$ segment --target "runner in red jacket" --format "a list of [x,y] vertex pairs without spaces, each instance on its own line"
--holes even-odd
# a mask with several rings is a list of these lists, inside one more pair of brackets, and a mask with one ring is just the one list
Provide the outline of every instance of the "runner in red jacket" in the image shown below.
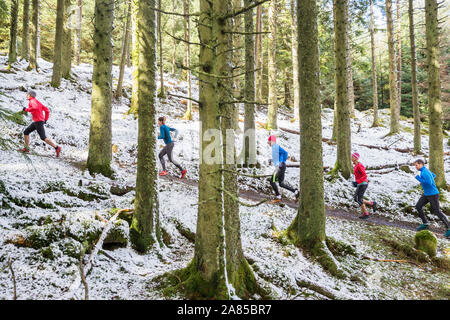
[[47,121],[49,117],[49,111],[47,107],[46,107],[36,99],[36,93],[32,90],[27,91],[27,99],[29,100],[29,104],[28,108],[23,108],[23,112],[29,112],[32,114],[33,122],[30,126],[26,128],[24,132],[25,148],[18,150],[25,153],[29,153],[29,137],[30,133],[36,130],[38,133],[41,139],[54,148],[56,152],[56,156],[59,157],[61,147],[54,144],[52,140],[46,137],[44,125]]
[[367,175],[365,171],[365,167],[359,161],[360,155],[357,153],[352,153],[352,161],[354,165],[354,170],[355,182],[353,183],[356,189],[354,196],[354,200],[361,206],[362,210],[362,215],[359,217],[362,219],[366,219],[370,217],[370,215],[367,210],[366,205],[372,206],[374,213],[376,210],[376,201],[368,201],[363,199],[363,196],[368,186],[368,182]]

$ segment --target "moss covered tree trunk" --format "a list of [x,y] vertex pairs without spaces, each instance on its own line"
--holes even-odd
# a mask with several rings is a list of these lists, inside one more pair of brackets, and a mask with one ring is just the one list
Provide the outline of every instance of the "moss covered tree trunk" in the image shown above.
[[94,42],[96,45],[94,48],[94,63],[92,83],[92,99],[89,142],[89,152],[87,162],[87,167],[90,173],[100,173],[106,176],[111,176],[112,172],[110,165],[112,158],[112,151],[111,147],[112,141],[111,109],[112,91],[112,70],[113,54],[112,39],[114,15],[114,0],[96,0],[95,5],[95,24]]
[[397,91],[398,89],[397,98],[397,107],[399,114],[401,110],[402,88],[402,46],[401,23],[401,5],[400,0],[397,0],[396,5],[396,9],[397,29],[396,31],[397,39],[396,43],[397,47],[397,60],[396,64],[397,68]]
[[131,2],[130,0],[128,1],[127,12],[127,17],[125,26],[123,39],[122,44],[122,49],[121,60],[119,70],[119,75],[117,88],[115,94],[115,98],[118,99],[122,96],[122,92],[124,72],[126,61],[128,54],[129,40],[130,36],[131,14]]
[[[191,98],[192,92],[192,85],[190,65],[191,65],[191,48],[189,43],[190,41],[190,36],[191,32],[190,27],[190,0],[183,0],[183,11],[185,15],[184,20],[184,31],[185,49],[184,64],[189,68],[186,71],[186,80],[188,84],[188,98]],[[183,118],[186,120],[192,120],[192,100],[188,99],[185,113]]]
[[30,0],[24,0],[23,5],[23,16],[22,37],[22,42],[21,55],[22,59],[28,60],[29,58],[29,18],[30,4]]
[[263,6],[259,5],[257,8],[256,19],[256,25],[255,48],[256,70],[256,97],[257,101],[262,102],[263,72],[263,56],[262,52],[263,48],[262,41],[262,18]]
[[386,7],[387,29],[388,50],[389,54],[389,85],[390,107],[390,133],[393,134],[398,133],[400,128],[399,125],[399,115],[400,115],[398,107],[397,71],[396,62],[395,42],[394,37],[394,26],[392,12],[392,0],[386,0]]
[[51,84],[53,87],[57,88],[60,86],[62,73],[62,57],[63,35],[64,14],[65,8],[65,0],[57,0],[56,26],[55,37],[53,57],[53,68]]
[[[177,46],[178,42],[174,37],[172,40],[172,48],[171,67],[171,72],[174,76],[175,75],[176,65],[176,58]],[[177,24],[177,20],[174,18],[172,18],[171,20],[172,32],[171,30],[173,36],[174,34],[175,36]],[[176,12],[176,0],[172,0],[172,12]]]
[[17,46],[18,24],[19,2],[19,0],[11,0],[10,24],[10,38],[9,45],[8,64],[10,65],[13,63],[17,61]]
[[418,99],[417,76],[417,65],[416,50],[415,37],[414,10],[414,6],[412,0],[408,0],[409,29],[410,42],[411,58],[411,76],[412,94],[412,98],[414,121],[414,152],[418,154],[421,150],[421,136],[420,129],[421,131],[420,113]]
[[346,55],[347,65],[347,71],[348,101],[351,118],[355,116],[355,99],[353,79],[352,61],[351,40],[352,33],[351,24],[351,15],[349,14],[348,3],[347,5],[346,15],[347,27],[347,33],[346,31],[347,39],[346,49],[347,51]]
[[78,0],[77,2],[78,6],[77,23],[77,28],[75,33],[74,50],[74,64],[79,65],[81,61],[80,59],[81,49],[81,38],[82,34],[81,34],[82,14],[82,0]]
[[39,12],[39,0],[32,0],[32,13],[31,36],[31,41],[30,58],[30,62],[28,67],[27,70],[31,70],[35,69],[38,70],[39,68],[37,61],[38,45],[38,34]]
[[160,89],[158,95],[158,97],[163,98],[165,95],[164,82],[163,61],[162,37],[161,16],[161,0],[157,0],[158,2],[157,20],[158,40],[158,49],[159,67]]
[[278,107],[277,98],[277,76],[278,78],[277,69],[276,53],[277,51],[277,24],[278,4],[278,0],[271,0],[270,3],[268,16],[269,22],[269,30],[270,34],[268,40],[268,104],[269,102],[267,121],[267,130],[277,129],[277,111]]
[[334,12],[335,44],[335,57],[336,111],[337,129],[336,133],[337,147],[337,153],[336,170],[339,170],[346,179],[350,177],[352,170],[350,155],[351,155],[351,141],[350,118],[350,109],[348,95],[348,63],[347,54],[348,56],[347,43],[348,39],[347,34],[347,27],[348,21],[346,12],[348,9],[348,0],[334,0],[333,10]]
[[438,18],[438,5],[436,0],[425,0],[425,7],[426,35],[428,74],[428,99],[429,121],[429,138],[430,160],[430,170],[436,174],[435,182],[438,187],[444,188],[446,184],[444,166],[443,137],[442,118],[443,108],[442,110],[441,95],[440,66]]
[[292,61],[293,83],[293,87],[292,85],[294,100],[294,119],[299,119],[300,97],[299,79],[298,75],[299,71],[298,58],[298,42],[297,37],[298,39],[297,30],[297,16],[296,9],[295,0],[291,0],[291,23],[292,45],[291,49],[292,53]]
[[140,252],[147,252],[151,247],[155,241],[160,242],[161,237],[160,233],[157,185],[157,172],[155,152],[156,146],[155,128],[156,106],[155,95],[156,97],[156,29],[155,0],[139,1],[137,16],[137,40],[139,44],[138,73],[138,93],[139,97],[138,118],[138,144],[136,186],[135,211],[131,225],[130,233],[130,237],[133,247]]
[[[248,10],[245,14],[244,18],[245,24],[245,81],[245,92],[244,97],[246,101],[255,101],[255,72],[254,70],[255,66],[254,45],[255,47],[254,36],[250,33],[254,32],[253,14],[254,10]],[[248,167],[251,164],[255,164],[256,160],[256,155],[255,126],[255,105],[252,103],[246,103],[245,106],[244,131],[244,165]],[[247,7],[253,3],[249,0],[244,0],[244,6]]]
[[[297,1],[297,12],[302,13],[297,16],[298,26],[299,58],[299,80],[301,93],[300,110],[300,197],[297,215],[288,230],[288,235],[298,245],[309,249],[322,244],[325,240],[325,222],[322,153],[322,135],[320,93],[318,40],[318,25],[317,21],[318,9],[316,1],[312,0]],[[343,68],[345,74],[345,58]]]
[[62,49],[62,58],[63,56],[62,63],[62,77],[66,79],[70,79],[71,75],[72,57],[72,30],[68,24],[70,16],[70,12],[68,10],[71,6],[71,0],[66,0],[64,5],[65,9],[64,16],[63,32]]
[[378,100],[377,77],[376,59],[375,50],[374,23],[373,4],[373,0],[370,0],[370,29],[371,47],[371,51],[372,73],[372,78],[373,100],[373,120],[372,127],[375,127],[379,126],[378,111]]

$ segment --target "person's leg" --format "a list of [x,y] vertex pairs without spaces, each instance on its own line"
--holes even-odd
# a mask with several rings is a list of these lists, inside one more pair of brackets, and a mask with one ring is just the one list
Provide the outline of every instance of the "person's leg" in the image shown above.
[[59,156],[59,151],[62,149],[56,145],[51,139],[46,137],[44,125],[44,122],[42,121],[40,122],[35,122],[35,126],[38,133],[41,139],[42,140],[49,145],[55,149],[57,153],[57,156]]
[[285,173],[286,169],[286,165],[285,164],[280,167],[278,171],[277,177],[280,187],[281,187],[290,191],[294,193],[296,192],[296,189],[292,187],[288,184],[284,182]]
[[268,177],[268,180],[274,191],[277,197],[278,196],[280,195],[278,187],[276,184],[276,178],[278,170],[277,172],[273,174],[269,179]]
[[24,140],[26,148],[29,149],[29,144],[30,140],[29,136],[32,132],[36,130],[35,124],[34,122],[26,128],[23,133],[24,133]]
[[174,142],[172,142],[172,143],[168,145],[167,156],[168,154],[169,161],[173,163],[180,171],[183,171],[183,169],[180,164],[173,160],[173,156]]
[[164,161],[164,156],[167,152],[167,144],[161,151],[159,154],[159,158],[162,166],[162,171],[166,171],[165,160]]
[[429,224],[429,223],[425,214],[424,213],[423,208],[429,201],[426,196],[422,195],[419,199],[415,206],[415,207],[418,212],[423,224]]
[[446,216],[442,213],[440,209],[439,198],[439,194],[431,196],[429,196],[427,197],[430,203],[432,213],[433,213],[439,217],[442,222],[443,222],[447,229],[450,229],[449,221],[448,220]]
[[368,186],[367,184],[359,184],[356,189],[355,194],[355,199],[361,207],[364,215],[368,215],[368,212],[363,200],[363,197],[366,190]]
[[29,148],[29,144],[30,138],[29,140],[29,135],[24,135],[24,139],[26,147]]

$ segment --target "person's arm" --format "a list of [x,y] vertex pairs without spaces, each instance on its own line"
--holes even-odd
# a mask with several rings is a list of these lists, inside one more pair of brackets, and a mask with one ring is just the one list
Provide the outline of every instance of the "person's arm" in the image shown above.
[[49,117],[49,109],[47,107],[43,106],[42,107],[43,112],[44,110],[45,116],[45,121],[44,119],[45,123],[48,119]]
[[178,131],[176,128],[169,128],[170,131],[175,132],[174,137],[174,139],[176,139],[178,135],[179,132]]
[[35,104],[30,101],[29,102],[28,108],[23,109],[23,111],[27,112],[31,112],[36,108]]
[[158,139],[164,139],[165,136],[164,131],[162,128],[162,125],[160,128],[160,136],[159,134]]
[[288,155],[286,151],[280,147],[279,148],[279,153],[280,153],[279,157],[279,161],[280,163],[288,161],[287,160],[287,155]]

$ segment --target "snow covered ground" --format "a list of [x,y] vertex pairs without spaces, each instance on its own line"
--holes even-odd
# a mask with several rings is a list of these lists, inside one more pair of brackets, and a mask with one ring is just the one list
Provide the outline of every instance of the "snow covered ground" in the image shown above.
[[[46,132],[49,137],[63,147],[61,160],[54,157],[54,150],[43,145],[35,132],[31,136],[33,152],[27,157],[14,150],[20,146],[25,126],[6,119],[0,121],[0,172],[0,299],[12,299],[13,285],[7,263],[11,259],[17,283],[18,299],[60,299],[78,275],[78,255],[83,241],[102,228],[103,224],[95,215],[110,218],[112,208],[132,208],[134,190],[118,197],[110,192],[111,186],[135,186],[137,139],[137,122],[132,115],[127,115],[130,100],[124,97],[113,105],[114,180],[98,175],[94,178],[83,168],[88,152],[92,66],[84,64],[74,67],[75,81],[62,80],[61,88],[55,89],[50,86],[52,64],[40,59],[41,72],[25,72],[26,62],[14,64],[17,73],[9,74],[0,73],[0,109],[16,112],[26,106],[25,91],[32,88],[37,92],[37,98],[51,110]],[[362,256],[396,259],[395,251],[380,242],[382,236],[412,243],[415,232],[334,218],[327,218],[327,235],[353,246],[357,255],[337,256],[338,263],[347,276],[343,281],[332,277],[300,250],[291,245],[282,244],[274,239],[278,230],[286,229],[297,214],[294,209],[268,205],[262,205],[255,208],[241,207],[241,226],[244,251],[263,285],[272,289],[272,296],[281,299],[324,299],[324,295],[298,284],[305,279],[325,289],[338,299],[427,299],[435,297],[437,290],[449,290],[450,276],[444,272],[429,269],[423,270],[411,264],[400,264],[363,260]],[[195,233],[197,188],[160,179],[158,183],[161,221],[166,233],[167,246],[143,255],[138,254],[127,245],[98,255],[91,273],[87,277],[90,299],[165,299],[152,281],[155,276],[186,266],[193,256],[194,246],[176,229],[178,223]],[[361,144],[395,148],[407,148],[413,145],[412,125],[411,121],[401,121],[401,134],[383,138],[388,132],[389,111],[383,109],[379,114],[384,127],[370,128],[372,119],[369,112],[357,112],[352,124],[352,151],[360,152],[362,164],[370,167],[392,164],[411,163],[416,157],[410,154],[389,150],[368,149]],[[397,220],[419,223],[413,207],[421,193],[413,173],[388,169],[368,171],[370,183],[366,196],[377,201],[380,207],[378,214]],[[173,155],[188,169],[188,178],[196,180],[198,176],[198,113],[194,111],[194,121],[181,120],[185,107],[179,98],[169,97],[158,105],[158,114],[167,116],[169,125],[181,131]],[[356,211],[351,180],[325,178],[325,200],[327,206]],[[260,127],[257,131],[258,160],[263,166],[254,173],[273,173],[267,161],[271,156],[267,143],[268,132]],[[295,159],[299,159],[299,136],[278,129],[279,144]],[[265,180],[241,178],[242,187],[269,193],[270,189]],[[166,75],[166,83],[170,93],[187,95],[187,84]],[[333,167],[336,159],[336,146],[323,143],[323,166]],[[10,243],[21,235],[26,238],[38,234],[41,248],[30,248]],[[324,110],[322,121],[324,138],[331,138],[333,110]],[[298,122],[290,122],[288,117],[279,115],[279,127],[298,131]],[[438,257],[449,255],[450,241],[438,238]],[[289,167],[285,179],[293,185],[298,185],[299,169]],[[450,193],[443,190],[440,204],[448,215]],[[126,92],[130,97],[131,71],[126,69],[124,83]],[[445,159],[446,180],[450,182],[450,156]],[[263,109],[256,112],[258,122],[265,122],[265,113]],[[424,134],[422,144],[425,155],[428,151],[428,139]],[[6,66],[7,56],[0,56],[0,69]],[[83,290],[80,286],[76,298],[83,298]],[[434,226],[441,227],[440,222],[431,216]],[[178,174],[175,168],[169,164],[169,173]],[[118,67],[113,67],[114,79],[118,78]],[[195,82],[193,91],[194,99],[199,93]],[[445,142],[445,153],[450,150]],[[26,125],[32,122],[29,116]]]

